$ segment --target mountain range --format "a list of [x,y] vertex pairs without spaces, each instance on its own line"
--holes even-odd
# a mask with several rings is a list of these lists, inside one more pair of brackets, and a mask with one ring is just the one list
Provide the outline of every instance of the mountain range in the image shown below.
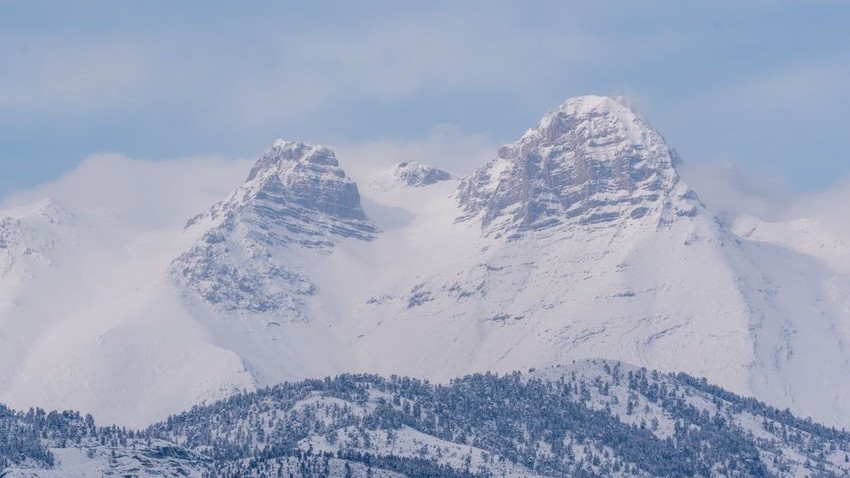
[[259,157],[243,183],[177,228],[147,228],[96,209],[51,198],[0,213],[0,401],[16,408],[74,409],[93,414],[102,422],[142,427],[194,406],[282,382],[347,373],[398,374],[441,382],[470,373],[528,371],[599,358],[701,377],[732,391],[840,428],[850,424],[850,273],[847,243],[812,220],[773,222],[743,216],[731,224],[713,217],[678,172],[682,160],[657,131],[621,99],[587,96],[570,99],[549,113],[515,142],[498,149],[491,161],[463,177],[409,160],[378,171],[347,164],[327,147],[277,140]]

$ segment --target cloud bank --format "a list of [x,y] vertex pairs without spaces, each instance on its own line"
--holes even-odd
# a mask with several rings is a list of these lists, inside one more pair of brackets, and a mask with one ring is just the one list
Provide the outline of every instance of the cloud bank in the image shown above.
[[244,182],[253,161],[215,158],[191,158],[162,161],[129,158],[118,153],[105,153],[88,157],[78,166],[58,179],[31,189],[11,194],[0,202],[1,208],[11,208],[50,199],[76,213],[108,218],[124,226],[146,230],[182,228],[187,219],[201,212],[224,197],[228,192]]
[[769,222],[778,222],[804,218],[815,219],[819,225],[838,237],[850,239],[850,215],[847,211],[850,200],[850,178],[841,178],[821,191],[801,192],[795,190],[779,176],[763,171],[752,171],[730,162],[708,162],[704,163],[684,163],[679,169],[684,179],[696,192],[709,211],[725,224],[732,224],[737,218],[745,215]]

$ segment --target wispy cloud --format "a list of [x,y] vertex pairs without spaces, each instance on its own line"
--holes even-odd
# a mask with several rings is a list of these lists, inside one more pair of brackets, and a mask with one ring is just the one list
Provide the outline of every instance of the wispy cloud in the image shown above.
[[789,210],[789,217],[814,217],[820,220],[821,224],[839,237],[845,239],[850,238],[850,214],[847,213],[847,209],[850,204],[850,178],[844,178],[837,181],[827,190],[806,194],[799,198]]
[[741,82],[720,89],[698,98],[689,107],[703,109],[713,105],[717,108],[730,108],[733,113],[743,113],[767,115],[780,113],[806,116],[834,111],[835,107],[850,100],[850,89],[846,88],[850,80],[850,62],[843,56],[795,63],[776,70],[756,74]]
[[354,26],[338,23],[325,25],[301,24],[283,18],[279,25],[261,17],[250,22],[236,21],[246,32],[245,36],[189,29],[97,36],[33,35],[30,31],[6,38],[0,57],[4,73],[0,81],[0,106],[21,116],[72,115],[88,112],[143,108],[148,101],[166,108],[168,99],[197,110],[201,120],[261,122],[326,110],[347,101],[391,102],[425,90],[466,90],[471,89],[518,90],[547,81],[561,70],[606,57],[605,42],[574,29],[526,29],[513,18],[517,9],[497,6],[481,10],[462,8],[450,15],[445,9],[420,8],[410,14],[361,15]]
[[742,214],[747,214],[767,220],[778,220],[787,216],[789,210],[797,199],[797,195],[785,181],[774,173],[766,170],[752,172],[735,163],[726,161],[712,161],[708,162],[685,162],[679,169],[682,176],[693,190],[697,192],[701,200],[709,210],[723,220],[728,221]]
[[752,216],[768,222],[785,221],[804,218],[816,220],[821,228],[840,238],[850,237],[850,217],[847,213],[847,206],[850,202],[850,177],[839,178],[826,188],[815,192],[802,192],[794,190],[783,178],[768,170],[754,171],[729,162],[716,161],[700,163],[686,163],[680,168],[680,172],[688,183],[697,193],[710,212],[727,225],[733,223],[740,215]]
[[88,157],[77,167],[56,180],[31,189],[14,193],[0,201],[0,208],[13,207],[50,199],[77,212],[94,214],[101,218],[110,217],[129,227],[150,230],[182,227],[187,219],[203,211],[244,182],[253,160],[234,160],[218,158],[191,158],[162,161],[129,158],[117,153],[105,153]]
[[339,157],[343,167],[350,164],[354,170],[373,170],[386,168],[395,163],[403,161],[412,161],[439,167],[460,175],[466,174],[495,157],[497,146],[487,135],[477,134],[465,134],[453,125],[438,125],[432,129],[426,137],[413,139],[386,139],[337,145]]

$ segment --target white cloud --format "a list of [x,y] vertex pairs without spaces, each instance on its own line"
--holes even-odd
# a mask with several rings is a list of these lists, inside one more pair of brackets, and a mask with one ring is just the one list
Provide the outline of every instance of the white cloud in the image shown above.
[[387,139],[339,145],[335,147],[342,167],[354,170],[373,170],[386,168],[395,163],[403,161],[412,161],[439,167],[459,175],[464,175],[495,157],[497,147],[487,135],[475,134],[464,134],[452,125],[439,125],[434,127],[426,137],[414,139]]
[[823,112],[832,112],[839,106],[850,100],[850,89],[846,88],[850,80],[850,65],[845,56],[824,58],[784,65],[780,68],[767,72],[763,71],[715,90],[706,92],[683,102],[676,107],[680,117],[688,117],[688,113],[707,114],[731,121],[741,117],[751,120],[757,117],[765,117],[775,121],[778,114],[790,115],[789,120],[809,119]]
[[722,219],[730,219],[741,214],[747,214],[768,220],[775,220],[785,216],[795,199],[794,193],[779,177],[766,171],[753,173],[732,162],[726,161],[684,163],[679,168],[680,174],[697,194],[708,209]]
[[800,192],[794,190],[778,176],[765,171],[757,172],[749,171],[734,163],[717,161],[712,162],[685,164],[680,167],[680,173],[710,211],[726,223],[730,223],[739,215],[749,215],[767,221],[783,221],[804,218],[815,219],[823,227],[839,237],[850,238],[850,215],[847,211],[850,200],[850,178],[840,179],[824,190],[812,192]]
[[188,219],[208,208],[245,180],[252,161],[211,158],[195,158],[161,161],[128,158],[120,154],[106,153],[88,157],[77,167],[56,180],[25,191],[15,193],[0,202],[0,207],[14,207],[51,198],[74,212],[110,217],[127,226],[150,230],[182,227]]
[[850,178],[845,178],[835,182],[831,187],[826,190],[802,195],[789,210],[788,215],[792,217],[813,217],[818,219],[822,225],[840,237],[850,240],[850,214],[847,210],[850,206]]
[[[114,218],[131,227],[149,230],[182,227],[188,219],[205,210],[244,182],[255,159],[239,160],[211,157],[200,157],[159,161],[129,158],[119,153],[104,153],[88,157],[75,168],[58,179],[24,191],[13,193],[0,201],[0,208],[11,208],[51,198],[73,211]],[[361,172],[366,174],[401,161],[415,161],[442,167],[458,174],[465,174],[493,157],[497,148],[486,135],[464,134],[451,125],[437,125],[426,137],[410,139],[388,139],[332,146],[336,151],[342,167],[356,180]]]
[[802,64],[758,78],[742,87],[740,95],[757,103],[760,107],[770,111],[789,111],[799,113],[815,114],[825,109],[834,107],[836,103],[850,100],[850,91],[847,87],[850,82],[850,65],[845,57],[838,59]]

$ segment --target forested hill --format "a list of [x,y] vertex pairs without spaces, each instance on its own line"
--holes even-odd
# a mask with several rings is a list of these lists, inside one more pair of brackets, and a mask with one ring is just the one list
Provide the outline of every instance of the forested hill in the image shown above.
[[195,476],[372,477],[633,476],[648,477],[733,476],[850,476],[850,435],[734,394],[687,375],[662,374],[617,363],[595,360],[544,370],[506,375],[474,374],[443,385],[397,376],[354,375],[284,384],[198,407],[141,431],[96,427],[93,419],[72,412],[16,411],[0,408],[0,459],[6,471],[0,476]]

